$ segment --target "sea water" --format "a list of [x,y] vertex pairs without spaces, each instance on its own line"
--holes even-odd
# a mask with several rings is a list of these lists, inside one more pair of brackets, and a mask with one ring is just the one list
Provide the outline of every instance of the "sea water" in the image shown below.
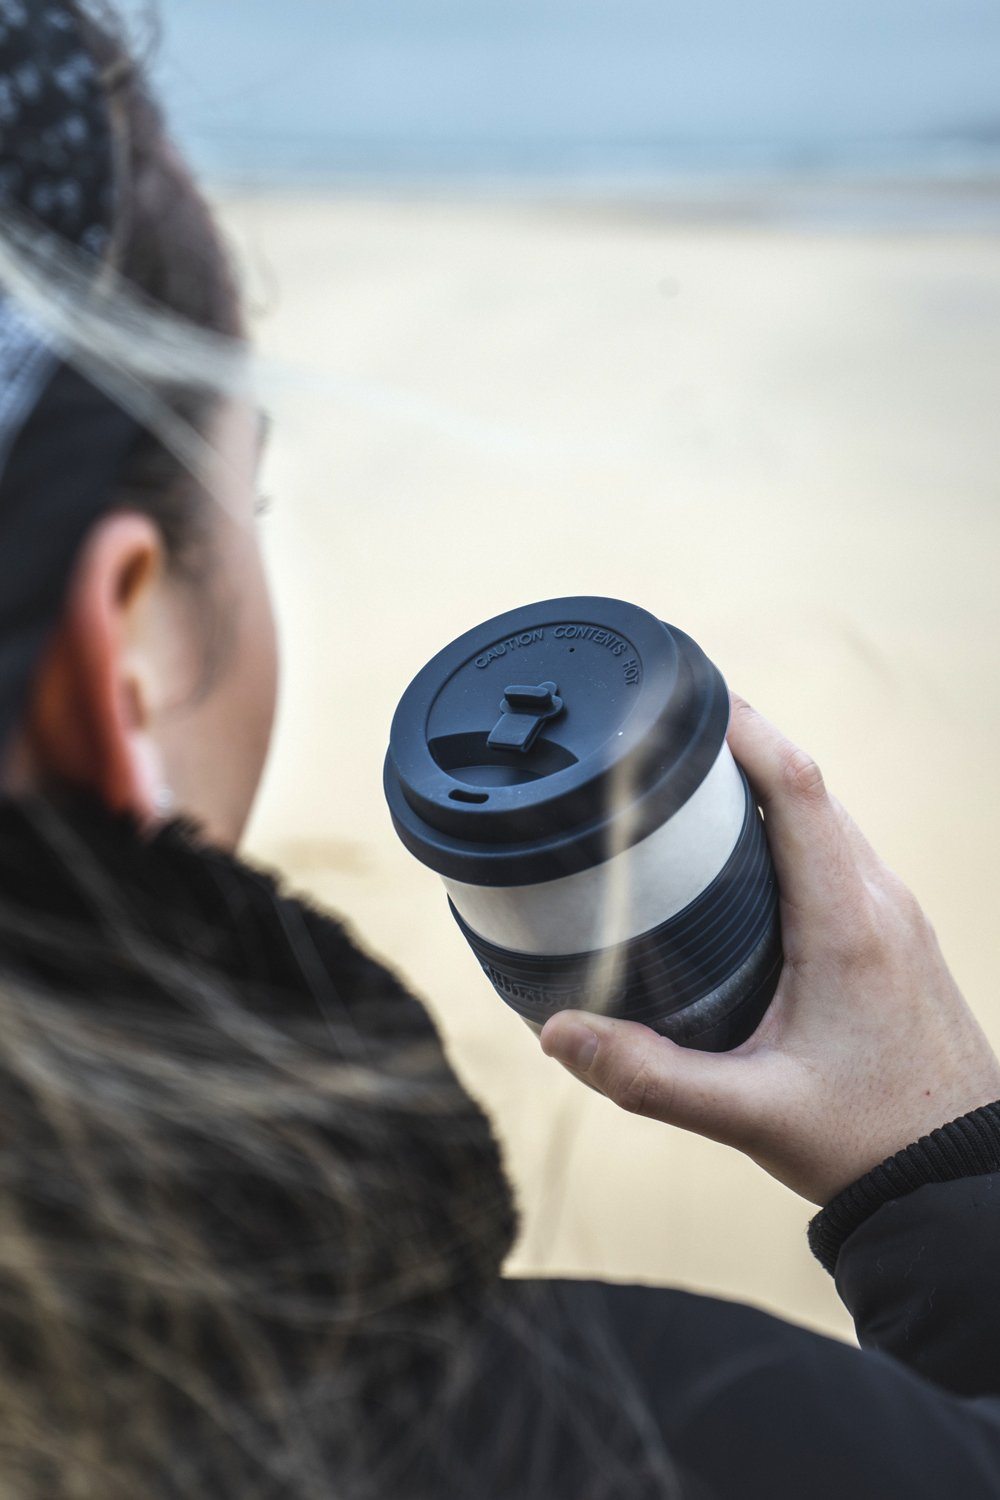
[[834,6],[797,0],[452,0],[159,0],[162,28],[156,66],[177,132],[200,168],[217,180],[268,185],[415,183],[553,186],[644,193],[664,186],[689,192],[778,179],[979,182],[1000,176],[1000,9],[994,0],[841,0]]

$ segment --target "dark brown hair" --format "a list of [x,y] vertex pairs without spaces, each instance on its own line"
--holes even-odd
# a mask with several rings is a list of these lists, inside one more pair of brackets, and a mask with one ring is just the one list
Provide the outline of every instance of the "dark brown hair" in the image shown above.
[[[116,211],[114,262],[128,286],[156,308],[201,331],[240,341],[245,335],[239,286],[234,262],[212,210],[170,137],[161,108],[155,100],[142,61],[133,55],[112,9],[91,4],[80,7],[88,45],[102,71],[114,121],[117,150]],[[161,527],[170,559],[190,566],[201,554],[209,507],[204,490],[157,438],[148,432],[141,438],[121,481],[121,499],[151,515]],[[206,435],[216,399],[202,393],[171,392],[171,407],[183,421]]]

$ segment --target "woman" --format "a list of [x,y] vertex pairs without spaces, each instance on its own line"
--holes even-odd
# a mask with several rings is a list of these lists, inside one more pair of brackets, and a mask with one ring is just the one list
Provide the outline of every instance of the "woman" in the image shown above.
[[[332,1496],[495,1500],[572,1498],[1000,1495],[1000,1303],[994,1246],[1000,1214],[1000,1068],[949,975],[921,911],[827,793],[813,763],[739,702],[730,737],[764,807],[782,891],[787,962],[779,993],[756,1037],[728,1057],[683,1052],[637,1025],[562,1013],[542,1033],[542,1047],[621,1105],[730,1142],[822,1208],[810,1238],[855,1316],[865,1350],[854,1351],[746,1308],[653,1288],[501,1280],[516,1216],[488,1122],[451,1072],[424,1008],[331,922],[234,855],[261,773],[274,710],[275,640],[253,521],[258,422],[237,386],[242,323],[234,277],[214,223],[114,34],[71,0],[0,0],[0,584],[0,1121],[0,1494],[15,1500]],[[122,339],[119,315],[140,300],[149,346],[172,354],[152,385],[147,341]]]

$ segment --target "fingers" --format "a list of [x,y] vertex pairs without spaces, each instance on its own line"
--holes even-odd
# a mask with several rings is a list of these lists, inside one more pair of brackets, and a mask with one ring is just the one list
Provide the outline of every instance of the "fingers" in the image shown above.
[[728,739],[732,753],[744,769],[764,813],[768,839],[784,903],[810,924],[843,920],[845,903],[849,906],[855,901],[861,878],[858,861],[837,803],[829,796],[821,773],[813,758],[789,740],[741,698],[733,694],[733,709]]
[[542,1049],[625,1110],[685,1128],[732,1144],[741,1143],[750,1121],[756,1116],[761,1089],[757,1074],[761,1071],[749,1056],[704,1053],[681,1047],[638,1023],[582,1012],[562,1011],[549,1018],[540,1035]]
[[865,877],[876,881],[884,877],[886,870],[884,863],[858,825],[837,798],[831,796],[831,800],[839,816],[846,840],[861,872]]

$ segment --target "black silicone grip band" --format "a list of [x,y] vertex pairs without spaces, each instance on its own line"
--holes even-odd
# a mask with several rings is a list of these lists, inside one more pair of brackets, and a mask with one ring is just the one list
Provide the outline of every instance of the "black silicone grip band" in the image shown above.
[[[725,985],[757,953],[764,969],[748,977],[748,985],[766,1008],[780,969],[780,937],[777,930],[777,888],[761,817],[745,780],[746,810],[739,838],[724,867],[706,889],[683,910],[655,928],[612,949],[603,948],[584,953],[556,955],[525,954],[496,946],[472,930],[452,904],[456,921],[490,981],[506,1003],[531,1022],[541,1024],[558,1008],[597,1008],[651,1025],[684,1011]],[[731,1005],[734,1010],[742,997],[733,997]]]

